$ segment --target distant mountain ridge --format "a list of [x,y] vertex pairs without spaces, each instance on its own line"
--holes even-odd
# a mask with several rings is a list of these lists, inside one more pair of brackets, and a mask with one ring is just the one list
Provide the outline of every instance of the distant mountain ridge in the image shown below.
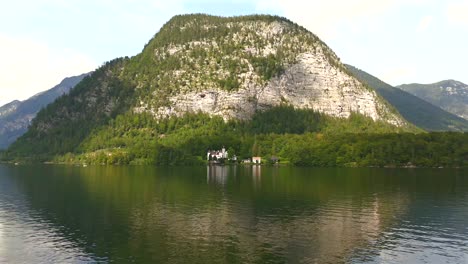
[[395,107],[405,119],[419,127],[429,131],[468,131],[468,121],[460,117],[446,111],[416,96],[387,84],[375,77],[350,65],[346,65],[349,71],[357,78],[361,81],[366,83],[373,88],[383,97]]
[[84,77],[90,75],[88,73],[66,78],[54,87],[46,91],[37,94],[24,101],[15,100],[5,105],[0,107],[0,149],[5,149],[19,137],[25,133],[32,120],[41,109],[54,101],[58,97],[67,93],[83,79]]
[[15,100],[11,102],[4,105],[0,107],[0,118],[4,118],[11,114],[15,112],[15,111],[21,103],[21,101],[17,100]]
[[432,84],[419,84],[415,83],[411,84],[404,84],[396,87],[410,93],[447,111],[465,119],[468,120],[468,85],[455,80],[445,80]]

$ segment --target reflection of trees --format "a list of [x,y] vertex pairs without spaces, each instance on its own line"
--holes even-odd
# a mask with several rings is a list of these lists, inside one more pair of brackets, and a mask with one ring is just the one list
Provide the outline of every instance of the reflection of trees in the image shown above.
[[[17,174],[18,169],[16,169],[0,166],[0,263],[92,263],[98,261],[105,261],[105,258],[100,259],[86,253],[84,249],[80,247],[80,239],[76,237],[71,239],[64,235],[64,225],[56,225],[55,221],[45,214],[47,210],[38,206],[36,202],[31,199],[22,192],[24,190],[29,192],[32,185],[25,186],[23,179],[25,175]],[[21,170],[21,172],[31,173],[38,170]]]
[[[330,190],[333,186],[329,184],[327,195],[303,192],[303,188],[309,189],[314,182],[304,186],[302,181],[293,187],[283,185],[273,193],[262,193],[258,195],[269,202],[274,200],[274,204],[264,204],[255,200],[257,188],[253,186],[258,179],[253,170],[249,167],[252,173],[239,176],[240,180],[250,179],[245,186],[254,192],[246,196],[238,193],[234,193],[209,206],[203,206],[197,210],[185,210],[156,201],[152,202],[152,208],[144,208],[134,212],[132,239],[135,248],[147,247],[153,244],[164,247],[168,258],[175,262],[182,262],[188,255],[194,261],[229,259],[244,262],[268,261],[277,262],[334,262],[346,260],[356,248],[363,247],[373,243],[382,232],[391,225],[395,217],[404,213],[409,200],[404,193],[392,193],[392,195],[372,195],[362,198],[359,194],[356,198],[348,195],[336,197],[337,193]],[[225,174],[230,171],[226,168],[216,170],[211,167],[206,170],[213,181],[208,182],[219,184],[216,177],[223,179],[233,175]],[[271,190],[271,186],[278,186],[277,182],[270,178],[271,182],[260,182],[262,189]],[[287,197],[281,202],[277,196],[283,196],[285,190],[291,196],[295,193],[299,197]],[[303,200],[296,204],[292,203],[290,198]],[[167,244],[177,246],[168,249]],[[161,245],[160,237],[164,237],[164,241]],[[342,185],[338,189],[347,187]],[[148,239],[141,239],[142,235]]]
[[[410,170],[402,173],[395,170],[374,171],[362,169],[356,170],[332,170],[262,167],[261,176],[251,166],[216,166],[207,168],[90,167],[86,168],[62,167],[47,167],[40,176],[26,180],[21,177],[12,177],[25,193],[31,204],[49,222],[59,227],[64,236],[76,241],[86,252],[118,261],[186,263],[189,258],[191,263],[224,262],[338,262],[347,260],[359,248],[372,247],[377,237],[394,224],[401,214],[406,214],[411,201],[408,194],[421,188],[432,188],[428,192],[439,192],[441,198],[454,190],[453,184],[428,180],[425,174],[427,184],[420,181],[411,182]],[[28,172],[18,172],[16,176],[26,173],[38,173],[33,169]]]
[[[189,213],[155,203],[151,214],[144,216],[139,212],[135,214],[132,244],[137,248],[151,246],[149,245],[161,243],[160,237],[164,237],[164,245],[177,245],[176,248],[165,248],[171,259],[181,261],[188,256],[195,256],[195,260],[222,259],[231,254],[233,259],[243,262],[274,260],[295,263],[302,261],[323,263],[328,262],[336,263],[344,260],[357,248],[372,244],[383,230],[391,224],[392,219],[391,215],[381,215],[380,209],[381,203],[377,197],[373,202],[366,201],[361,208],[354,208],[349,204],[333,201],[318,209],[317,214],[305,214],[289,215],[286,219],[281,215],[256,215],[254,208],[243,208],[227,201],[212,207],[206,208],[202,211]],[[384,202],[401,203],[406,201],[387,197]],[[397,206],[392,213],[401,214],[404,208]],[[142,246],[142,241],[151,242]],[[141,236],[148,238],[141,240]]]

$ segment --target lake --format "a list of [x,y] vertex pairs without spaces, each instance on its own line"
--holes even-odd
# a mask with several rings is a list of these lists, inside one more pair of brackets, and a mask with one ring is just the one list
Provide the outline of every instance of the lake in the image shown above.
[[330,169],[254,166],[177,167],[170,168],[132,167],[12,166],[0,165],[0,263],[294,263],[468,263],[468,170],[444,169]]

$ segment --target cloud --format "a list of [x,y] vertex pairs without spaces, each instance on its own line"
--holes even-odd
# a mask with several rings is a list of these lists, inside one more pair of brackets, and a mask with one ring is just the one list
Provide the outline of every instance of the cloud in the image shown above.
[[41,91],[51,88],[58,83],[65,77],[76,75],[93,70],[97,65],[93,60],[86,56],[75,51],[67,49],[54,49],[50,47],[45,43],[41,43],[30,39],[20,38],[4,35],[0,35],[0,71],[2,75],[0,79],[0,87],[1,91],[0,106],[15,99],[25,99]]
[[[349,22],[359,17],[379,13],[379,10],[385,8],[389,1],[385,0],[379,1],[360,0],[356,1],[341,1],[337,0],[321,1],[312,0],[310,1],[283,0],[272,1],[274,6],[282,10],[285,16],[294,21],[302,25],[322,37],[329,38],[335,36],[340,25],[345,21]],[[262,0],[259,4],[260,9],[264,4]]]
[[405,82],[405,80],[412,79],[414,79],[417,74],[415,67],[405,66],[407,67],[400,67],[388,69],[384,71],[381,75],[381,79],[388,83],[393,85],[397,85],[401,84]]
[[261,11],[280,11],[283,15],[296,22],[304,26],[322,38],[331,39],[337,37],[340,29],[344,29],[356,31],[363,29],[375,29],[379,28],[375,24],[379,17],[399,7],[410,4],[422,4],[427,0],[349,0],[345,1],[341,0],[329,0],[325,1],[319,0],[301,1],[303,0],[274,0],[270,1],[262,0],[257,0],[257,9]]
[[423,32],[427,30],[431,25],[434,19],[434,17],[430,16],[426,16],[422,18],[419,23],[416,30],[418,32]]
[[468,26],[468,0],[464,0],[462,1],[456,1],[449,4],[447,8],[446,15],[449,21],[450,22],[457,25],[464,26]]

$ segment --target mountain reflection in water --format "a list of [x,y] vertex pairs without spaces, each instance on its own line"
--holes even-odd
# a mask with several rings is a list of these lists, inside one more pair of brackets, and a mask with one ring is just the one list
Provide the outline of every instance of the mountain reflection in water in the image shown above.
[[320,169],[260,166],[225,166],[213,165],[205,167],[183,167],[165,168],[143,167],[96,167],[38,166],[0,167],[0,262],[25,263],[32,259],[42,262],[96,262],[209,263],[213,262],[242,263],[326,263],[349,262],[361,263],[436,262],[467,262],[468,245],[466,220],[468,216],[468,179],[464,170],[331,169]]

